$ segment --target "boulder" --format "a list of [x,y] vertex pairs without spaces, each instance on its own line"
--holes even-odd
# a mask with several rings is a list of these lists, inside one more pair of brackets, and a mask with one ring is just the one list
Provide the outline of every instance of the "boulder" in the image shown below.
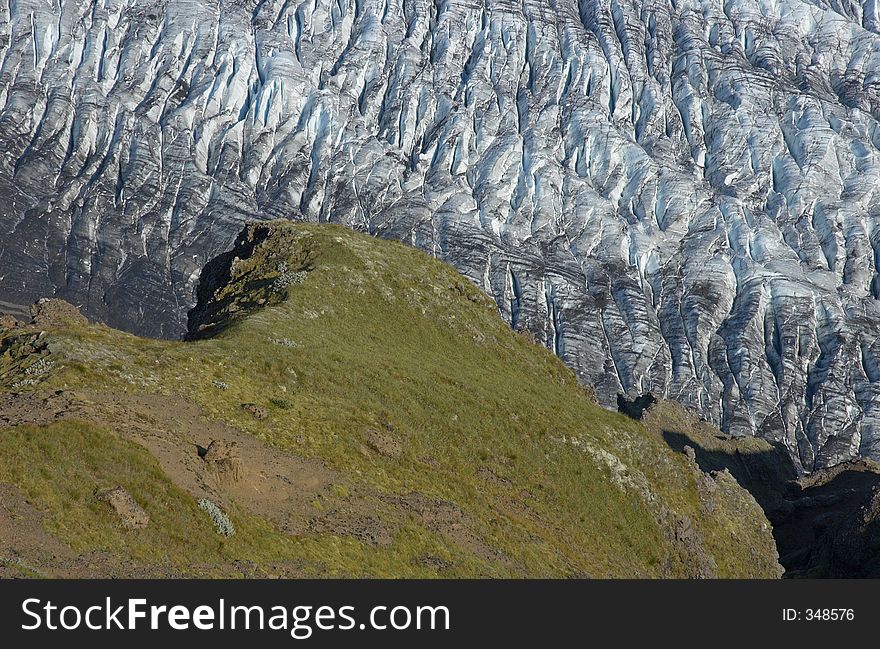
[[96,494],[98,500],[107,503],[116,513],[124,527],[132,530],[145,528],[150,523],[150,518],[146,511],[140,506],[130,493],[120,486],[118,486],[112,489],[100,491]]
[[265,407],[252,403],[245,403],[240,407],[255,418],[259,420],[265,420],[268,416],[268,411]]
[[241,462],[237,453],[237,445],[233,442],[228,442],[221,440],[214,440],[209,444],[202,457],[206,463],[217,471],[221,476],[230,478],[234,481],[238,481],[241,477]]
[[6,330],[15,328],[21,325],[19,322],[14,316],[7,314],[0,314],[0,330]]
[[71,304],[60,299],[42,298],[30,307],[30,311],[32,319],[32,324],[43,327],[58,326],[73,324],[84,324],[88,322],[87,318],[81,314],[78,308]]
[[389,435],[374,428],[367,428],[366,431],[367,444],[369,448],[381,455],[392,458],[399,458],[402,452],[402,448],[399,442]]

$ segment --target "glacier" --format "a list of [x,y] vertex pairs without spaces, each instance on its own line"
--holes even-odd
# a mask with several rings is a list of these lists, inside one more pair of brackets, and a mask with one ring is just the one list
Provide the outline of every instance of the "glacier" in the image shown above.
[[610,406],[619,394],[653,393],[683,402],[732,435],[756,435],[786,446],[802,472],[861,456],[880,460],[880,5],[875,0],[8,0],[0,6],[0,300],[22,304],[43,296],[60,296],[111,325],[160,338],[182,336],[201,267],[230,246],[246,220],[279,218],[335,222],[414,245],[450,263],[495,298],[502,317],[556,352]]

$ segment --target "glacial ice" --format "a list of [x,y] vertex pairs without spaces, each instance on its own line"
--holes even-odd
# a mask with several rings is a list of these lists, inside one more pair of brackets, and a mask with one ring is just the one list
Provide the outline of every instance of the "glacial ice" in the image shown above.
[[48,294],[64,297],[114,325],[152,335],[180,336],[201,265],[228,247],[246,219],[281,217],[337,222],[414,245],[446,260],[495,297],[502,316],[555,351],[611,406],[617,393],[656,392],[691,406],[732,434],[756,434],[783,443],[805,471],[859,455],[880,459],[880,194],[880,22],[874,0],[235,0],[18,0],[0,5],[0,297],[19,304]]

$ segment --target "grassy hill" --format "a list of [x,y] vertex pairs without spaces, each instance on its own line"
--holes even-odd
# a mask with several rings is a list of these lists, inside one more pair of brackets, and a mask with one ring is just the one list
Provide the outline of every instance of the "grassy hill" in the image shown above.
[[[143,339],[86,321],[61,302],[39,304],[33,324],[0,330],[0,531],[0,573],[35,575],[419,576],[776,577],[779,569],[767,520],[753,498],[727,474],[705,475],[687,456],[672,451],[658,432],[598,406],[559,359],[502,323],[493,302],[451,268],[415,250],[332,226],[273,222],[249,226],[232,250],[204,270],[198,306],[191,314],[191,341],[174,342]],[[146,526],[133,530],[99,494],[121,485],[151,518]],[[207,500],[229,519],[236,532],[226,537],[209,514]]]

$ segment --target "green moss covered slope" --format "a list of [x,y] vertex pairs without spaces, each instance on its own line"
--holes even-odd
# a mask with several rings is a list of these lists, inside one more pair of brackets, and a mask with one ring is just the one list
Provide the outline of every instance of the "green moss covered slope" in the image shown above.
[[[109,573],[216,575],[594,577],[777,577],[779,570],[769,525],[753,498],[724,473],[709,477],[640,423],[600,408],[557,357],[503,324],[492,301],[448,266],[412,249],[332,226],[269,222],[248,227],[231,252],[215,260],[203,273],[199,304],[191,315],[191,341],[174,342],[143,339],[49,309],[32,324],[0,332],[0,477],[38,516],[47,535],[70,550],[63,565],[0,536],[0,564],[47,574],[83,574],[83,555],[99,556]],[[126,529],[95,492],[122,485],[151,517],[145,529]],[[234,472],[207,461],[204,448],[212,441],[235,442]],[[236,534],[223,537],[197,502],[205,498],[219,505],[235,526]]]

